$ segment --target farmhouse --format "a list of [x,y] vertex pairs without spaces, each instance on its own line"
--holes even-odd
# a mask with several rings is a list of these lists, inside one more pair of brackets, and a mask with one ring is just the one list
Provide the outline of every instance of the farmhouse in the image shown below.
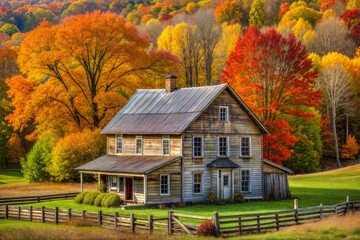
[[[202,87],[182,88],[176,89],[176,76],[170,75],[165,78],[165,89],[138,90],[127,103],[105,127],[100,133],[107,135],[107,154],[76,168],[82,174],[86,173],[99,174],[99,184],[105,184],[107,191],[119,194],[125,201],[143,204],[205,202],[211,192],[218,200],[232,200],[237,193],[241,193],[248,199],[264,199],[264,183],[262,151],[263,135],[268,133],[267,129],[228,84]],[[282,166],[271,165],[270,169],[277,169],[274,173],[285,170]],[[283,197],[288,197],[289,191],[285,189],[280,191],[285,193]],[[276,187],[273,191],[280,192]]]

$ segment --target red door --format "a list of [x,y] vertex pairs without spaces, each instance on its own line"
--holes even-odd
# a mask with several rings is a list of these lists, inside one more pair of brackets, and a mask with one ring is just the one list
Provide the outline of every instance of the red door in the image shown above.
[[125,195],[126,200],[133,200],[133,179],[131,178],[127,178],[125,179],[126,181],[126,197]]

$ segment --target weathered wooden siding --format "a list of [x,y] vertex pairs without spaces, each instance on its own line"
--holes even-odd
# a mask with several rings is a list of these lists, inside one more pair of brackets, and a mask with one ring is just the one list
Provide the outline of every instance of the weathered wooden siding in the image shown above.
[[[154,156],[159,156],[163,155],[162,148],[162,135],[143,135],[143,155]],[[136,135],[123,135],[123,155],[135,155],[135,141]],[[181,146],[182,148],[182,142],[181,135],[170,135],[170,155],[176,156],[180,156],[182,151]],[[115,135],[107,135],[108,149],[107,154],[115,154]]]
[[[181,160],[178,160],[154,171],[147,175],[147,204],[160,203],[177,203],[181,202]],[[160,195],[160,174],[170,174],[170,195]]]
[[288,178],[287,174],[283,173],[264,173],[264,199],[267,200],[277,200],[286,199],[290,197],[290,191],[288,182]]
[[[187,130],[183,136],[183,193],[185,202],[193,202],[206,201],[211,188],[217,190],[217,169],[209,169],[206,165],[217,159],[217,142],[218,136],[229,136],[229,159],[238,164],[242,168],[233,169],[234,175],[234,192],[240,192],[240,169],[249,169],[251,174],[251,192],[244,194],[248,198],[263,198],[262,161],[262,135],[260,130],[227,90],[216,98],[202,114]],[[204,158],[194,160],[192,156],[192,136],[202,136],[204,139]],[[240,158],[240,138],[244,136],[251,137],[252,153],[252,158]],[[203,195],[193,194],[193,181],[192,176],[194,172],[198,172],[203,173]],[[229,106],[229,122],[219,122],[219,106]]]
[[139,204],[143,204],[144,202],[144,178],[134,178],[134,187],[133,191],[134,195],[134,202]]

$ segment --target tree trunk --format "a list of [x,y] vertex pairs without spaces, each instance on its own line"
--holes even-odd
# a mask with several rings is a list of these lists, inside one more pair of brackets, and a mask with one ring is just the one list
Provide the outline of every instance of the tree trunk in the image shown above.
[[334,106],[333,105],[332,112],[332,124],[333,130],[334,142],[336,155],[336,159],[337,167],[340,168],[341,166],[339,153],[339,149],[337,136],[336,123],[336,110]]

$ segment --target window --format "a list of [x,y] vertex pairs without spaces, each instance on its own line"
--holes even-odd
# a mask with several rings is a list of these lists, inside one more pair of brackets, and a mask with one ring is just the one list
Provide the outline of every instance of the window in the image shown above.
[[219,121],[222,122],[228,122],[228,107],[226,106],[220,106],[219,109]]
[[170,193],[170,175],[160,175],[160,195],[169,195]]
[[124,177],[119,177],[119,192],[124,192]]
[[229,185],[229,175],[224,175],[223,178],[223,186],[224,186],[228,187]]
[[193,137],[193,157],[203,157],[203,137]]
[[117,191],[118,185],[118,177],[116,176],[110,176],[110,190],[112,190]]
[[252,191],[250,189],[250,170],[248,169],[244,170],[241,170],[241,177],[240,175],[241,181],[241,192],[248,192]]
[[116,154],[122,154],[122,149],[123,151],[122,146],[122,135],[116,135]]
[[218,140],[218,156],[228,156],[228,137],[219,137]]
[[142,138],[141,136],[137,136],[135,141],[136,145],[135,143],[136,147],[135,145],[136,149],[136,154],[141,155],[143,154],[142,145]]
[[193,193],[197,194],[202,193],[202,174],[200,173],[194,173],[193,176]]
[[251,138],[249,137],[241,137],[240,140],[240,156],[243,157],[251,157],[252,153],[251,148]]
[[164,135],[166,136],[163,136],[162,140],[163,154],[164,155],[170,155],[170,139],[168,135]]

